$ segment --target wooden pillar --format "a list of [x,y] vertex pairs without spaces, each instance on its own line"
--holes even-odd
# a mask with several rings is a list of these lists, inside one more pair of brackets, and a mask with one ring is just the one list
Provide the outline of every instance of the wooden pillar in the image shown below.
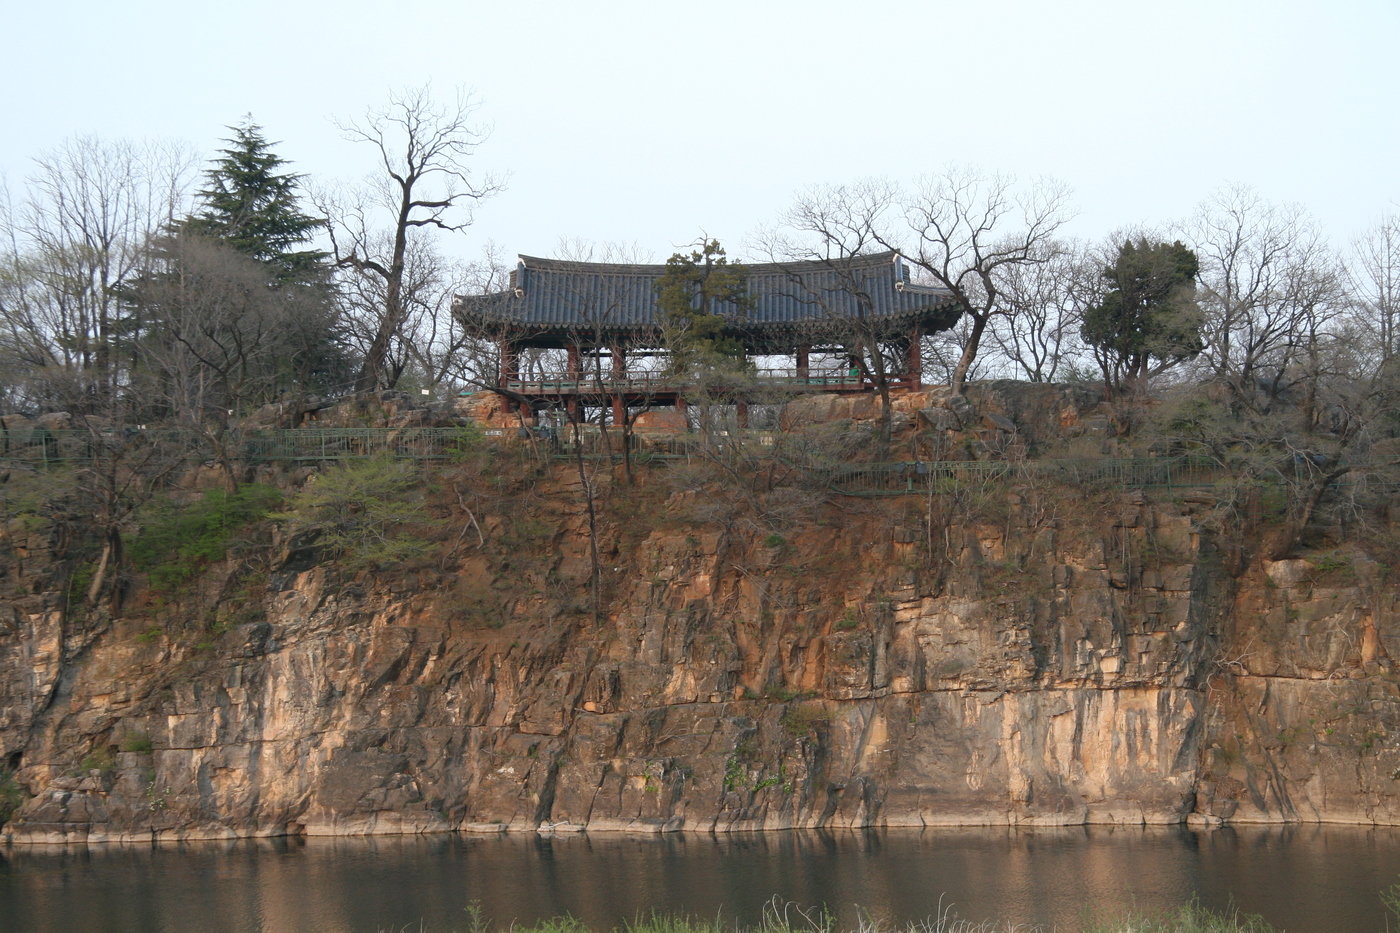
[[736,401],[736,417],[737,427],[745,430],[748,426],[748,407],[747,402],[741,399]]
[[518,367],[519,363],[519,346],[513,341],[504,339],[499,342],[500,366],[498,384],[502,388],[507,387],[508,383],[519,379]]
[[[626,358],[625,349],[619,346],[613,346],[611,350],[611,377],[614,383],[619,384],[626,383]],[[625,426],[626,412],[625,391],[620,385],[612,397],[613,417],[614,425]]]
[[565,384],[560,387],[561,394],[565,396],[565,407],[571,421],[575,423],[581,422],[583,410],[581,404],[581,373],[582,369],[580,348],[577,342],[569,342],[566,348],[566,361]]
[[907,383],[912,389],[917,390],[921,389],[921,368],[922,364],[921,355],[921,327],[914,325],[906,351],[905,367],[907,375]]
[[798,381],[803,384],[807,383],[810,377],[810,347],[805,345],[797,347],[795,355],[797,375]]
[[[499,342],[499,357],[498,388],[508,388],[510,383],[519,381],[519,346],[514,340],[504,339]],[[504,411],[508,414],[514,414],[517,406],[515,402],[507,398],[504,403]]]

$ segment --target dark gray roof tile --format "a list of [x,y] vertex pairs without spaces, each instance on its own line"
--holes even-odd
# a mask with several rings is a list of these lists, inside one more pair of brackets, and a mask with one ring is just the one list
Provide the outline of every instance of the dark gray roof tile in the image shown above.
[[[928,329],[947,328],[957,318],[946,290],[909,284],[907,267],[897,253],[889,252],[841,259],[743,265],[751,309],[744,315],[731,305],[728,312],[734,329],[760,339],[798,330],[831,328],[854,319],[904,326],[921,319]],[[536,335],[587,329],[603,335],[641,338],[659,333],[661,324],[655,287],[667,266],[574,262],[522,256],[512,278],[512,291],[455,299],[454,310],[467,323],[491,324]]]

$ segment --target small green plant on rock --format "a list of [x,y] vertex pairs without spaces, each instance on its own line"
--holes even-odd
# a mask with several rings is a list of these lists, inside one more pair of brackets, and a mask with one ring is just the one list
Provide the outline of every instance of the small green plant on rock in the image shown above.
[[731,755],[726,761],[723,782],[723,788],[726,793],[743,788],[747,783],[747,770],[743,761],[736,755]]
[[136,753],[150,753],[153,748],[152,740],[147,733],[139,731],[128,732],[122,739],[120,747],[123,752]]
[[182,504],[167,500],[152,504],[142,516],[142,527],[127,545],[134,567],[148,575],[151,587],[156,593],[168,595],[178,592],[208,565],[223,560],[239,535],[252,524],[264,518],[282,500],[280,491],[270,486],[251,484],[234,491],[211,490],[194,502]]
[[24,790],[15,778],[14,774],[9,768],[0,768],[0,827],[8,822],[19,809],[26,797]]
[[317,544],[351,570],[363,570],[425,557],[436,547],[432,541],[410,532],[411,528],[425,529],[442,524],[429,516],[421,500],[422,484],[412,463],[381,456],[342,465],[319,474],[291,499],[288,509],[272,516],[285,524],[290,535],[313,535]]
[[80,776],[84,776],[93,771],[97,771],[104,775],[110,774],[115,769],[115,757],[110,747],[103,747],[88,753],[80,762],[78,767]]
[[783,714],[781,721],[783,728],[790,736],[797,737],[805,735],[815,727],[829,723],[832,715],[819,704],[814,702],[804,702],[789,705]]
[[1355,570],[1352,560],[1345,554],[1333,551],[1310,558],[1309,562],[1312,566],[1308,574],[1309,582],[1316,583],[1327,581],[1345,582],[1354,578]]

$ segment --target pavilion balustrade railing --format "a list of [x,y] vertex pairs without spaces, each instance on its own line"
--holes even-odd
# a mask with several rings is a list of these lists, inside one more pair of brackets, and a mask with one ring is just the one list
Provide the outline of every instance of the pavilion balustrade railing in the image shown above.
[[[559,372],[532,373],[507,381],[504,388],[526,395],[651,395],[681,392],[696,388],[696,381],[664,371],[629,372],[619,377],[605,371],[599,374]],[[859,373],[832,369],[760,368],[745,375],[717,377],[718,388],[725,388],[725,381],[734,383],[733,388],[743,388],[750,385],[780,388],[817,388],[858,389],[867,387]]]

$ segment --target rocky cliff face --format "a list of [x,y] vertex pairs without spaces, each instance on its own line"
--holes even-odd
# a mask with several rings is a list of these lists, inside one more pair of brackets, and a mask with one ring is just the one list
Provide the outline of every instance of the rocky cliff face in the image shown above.
[[[503,494],[470,512],[482,535],[456,536],[469,517],[443,499],[454,530],[434,561],[357,574],[302,548],[269,550],[259,586],[235,592],[213,580],[199,599],[108,614],[66,612],[54,593],[15,593],[0,609],[0,757],[29,794],[7,831],[15,842],[473,830],[709,831],[826,826],[1330,820],[1400,824],[1400,702],[1386,649],[1400,633],[1395,577],[1353,547],[1270,565],[1242,558],[1203,494],[1092,490],[1026,482],[871,500],[779,486],[737,493],[679,469],[643,471],[634,487],[611,475],[590,476],[600,512],[600,613],[593,614],[586,500],[573,467],[551,466],[524,494]],[[192,618],[221,604],[220,625],[194,632]],[[460,490],[470,480],[449,466],[431,481]]]

